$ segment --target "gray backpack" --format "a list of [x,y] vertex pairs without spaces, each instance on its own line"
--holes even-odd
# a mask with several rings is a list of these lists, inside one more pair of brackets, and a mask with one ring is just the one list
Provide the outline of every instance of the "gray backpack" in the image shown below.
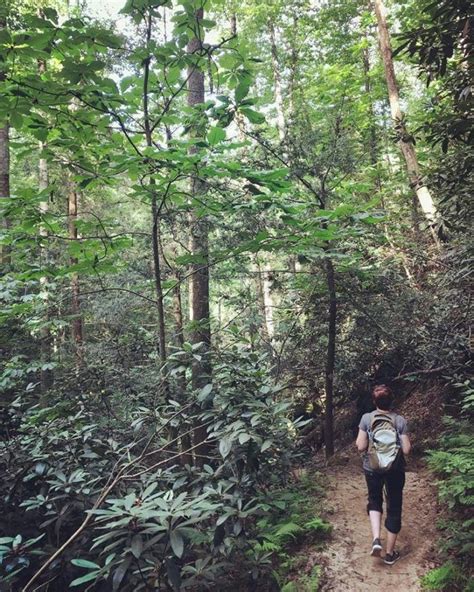
[[400,456],[400,444],[395,422],[394,416],[375,411],[372,415],[370,425],[368,432],[369,441],[368,452],[368,459],[370,468],[375,472],[386,473],[397,466]]

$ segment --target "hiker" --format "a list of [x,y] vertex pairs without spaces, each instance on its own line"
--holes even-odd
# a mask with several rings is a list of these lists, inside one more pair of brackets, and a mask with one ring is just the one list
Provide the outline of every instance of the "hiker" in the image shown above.
[[372,397],[376,410],[363,415],[359,424],[359,430],[356,442],[357,449],[363,453],[363,465],[368,491],[367,511],[369,515],[373,538],[371,556],[380,557],[382,549],[380,538],[381,534],[381,522],[383,510],[383,489],[385,485],[386,499],[386,513],[385,526],[387,530],[387,542],[384,563],[392,566],[401,556],[395,549],[396,538],[401,528],[401,522],[403,489],[405,482],[405,455],[409,454],[411,445],[408,435],[406,419],[390,410],[393,402],[393,393],[387,385],[377,385],[372,392]]

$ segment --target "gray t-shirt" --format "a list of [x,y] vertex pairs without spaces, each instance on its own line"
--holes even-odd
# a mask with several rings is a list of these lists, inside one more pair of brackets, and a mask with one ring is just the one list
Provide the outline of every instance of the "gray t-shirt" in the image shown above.
[[[390,414],[394,420],[394,421],[398,436],[404,435],[408,433],[408,428],[406,419],[399,415],[391,411]],[[370,428],[371,420],[373,412],[363,414],[358,427],[366,433]],[[367,451],[363,453],[363,466],[364,470],[369,472],[373,472],[370,468],[369,464],[368,455]],[[403,470],[405,465],[403,457],[400,465],[400,469]]]

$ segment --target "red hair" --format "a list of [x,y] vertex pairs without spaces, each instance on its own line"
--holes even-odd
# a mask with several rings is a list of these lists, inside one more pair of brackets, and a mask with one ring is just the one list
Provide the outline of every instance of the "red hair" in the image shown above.
[[378,408],[386,411],[390,410],[391,405],[393,400],[393,395],[391,390],[388,386],[384,385],[378,385],[373,388],[372,392],[372,396],[373,402],[376,406]]

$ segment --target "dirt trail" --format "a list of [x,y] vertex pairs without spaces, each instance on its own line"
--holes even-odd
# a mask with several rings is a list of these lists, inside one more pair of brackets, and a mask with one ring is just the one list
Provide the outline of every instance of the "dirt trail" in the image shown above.
[[[430,482],[430,476],[423,469],[414,471],[408,467],[404,492],[403,526],[397,542],[397,548],[402,554],[401,559],[392,566],[386,566],[381,558],[374,558],[369,555],[371,539],[370,525],[366,512],[366,486],[359,459],[351,454],[343,458],[344,466],[335,466],[326,471],[330,481],[327,497],[328,505],[334,512],[329,518],[334,528],[332,541],[322,556],[326,569],[326,581],[322,588],[322,592],[393,592],[416,592],[420,590],[419,577],[432,567],[437,534],[435,525],[437,518],[436,497]],[[386,543],[384,529],[382,529],[382,544]]]

